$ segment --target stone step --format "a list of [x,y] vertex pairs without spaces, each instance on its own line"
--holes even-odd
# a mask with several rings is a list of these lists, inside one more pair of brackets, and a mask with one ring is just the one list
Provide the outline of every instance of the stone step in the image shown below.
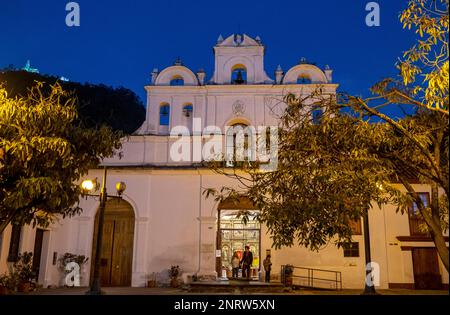
[[185,286],[184,289],[189,292],[194,292],[198,293],[202,292],[229,293],[261,293],[268,292],[266,293],[283,292],[287,289],[279,282],[273,282],[269,283],[257,281],[252,281],[236,279],[235,280],[213,281],[197,282],[193,282]]

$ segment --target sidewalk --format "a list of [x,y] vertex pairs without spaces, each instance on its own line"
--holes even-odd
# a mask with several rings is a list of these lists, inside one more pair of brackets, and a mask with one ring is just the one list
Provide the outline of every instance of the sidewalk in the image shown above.
[[[182,289],[166,288],[152,288],[130,287],[109,287],[105,288],[102,288],[106,295],[197,295],[201,294],[202,295],[242,295],[242,293],[225,293],[207,292],[209,291],[192,293]],[[246,294],[244,295],[360,295],[363,290],[353,289],[346,289],[339,291],[311,290],[302,289],[288,292],[270,292]],[[443,290],[417,290],[395,289],[381,289],[376,291],[382,295],[449,295],[449,291]],[[28,295],[84,295],[88,288],[84,287],[80,287],[78,288],[66,288],[38,289],[38,291],[28,293]]]

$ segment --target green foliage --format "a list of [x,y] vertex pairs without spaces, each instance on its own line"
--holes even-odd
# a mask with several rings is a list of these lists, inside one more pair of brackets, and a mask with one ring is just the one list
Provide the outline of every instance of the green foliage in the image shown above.
[[[416,44],[404,53],[403,57],[398,64],[404,86],[412,86],[411,93],[413,97],[417,96],[418,103],[427,108],[443,112],[448,115],[449,94],[449,52],[448,47],[449,25],[448,0],[410,0],[406,9],[401,13],[400,18],[404,28],[413,29],[420,36]],[[420,77],[420,82],[416,82]]]
[[[364,100],[357,97],[347,97],[348,105],[365,117],[375,116],[388,124],[400,140],[379,155],[391,164],[399,180],[408,192],[409,196],[417,205],[424,223],[420,228],[429,232],[433,239],[440,257],[445,267],[449,271],[449,253],[442,234],[448,230],[449,170],[449,133],[448,129],[449,101],[449,50],[448,46],[449,16],[449,0],[410,0],[407,7],[399,16],[404,28],[414,29],[418,36],[416,43],[413,47],[404,53],[397,66],[400,71],[401,81],[389,77],[374,85],[371,90],[375,95]],[[393,104],[404,104],[413,105],[417,112],[414,116],[397,121],[383,114],[379,109]],[[425,207],[412,185],[408,182],[406,174],[413,174],[419,182],[431,186],[431,205]]]
[[175,279],[179,277],[181,273],[181,268],[177,265],[172,265],[170,269],[168,269],[168,273],[170,278],[173,279]]
[[[357,219],[369,209],[373,200],[383,203],[388,202],[392,196],[381,193],[377,185],[388,182],[390,172],[364,147],[368,140],[377,130],[373,125],[346,114],[338,114],[330,103],[319,124],[312,124],[310,112],[304,103],[313,99],[297,99],[291,94],[284,98],[289,103],[285,114],[281,117],[282,127],[279,131],[278,164],[277,170],[273,172],[261,172],[256,168],[243,169],[251,178],[249,188],[244,192],[261,211],[259,218],[267,227],[272,236],[275,247],[292,246],[297,239],[298,244],[317,250],[328,243],[330,239],[336,236],[335,242],[339,244],[351,239],[351,229],[348,221]],[[230,194],[223,190],[220,195],[225,192],[226,198]],[[392,189],[386,183],[386,189]],[[323,98],[322,102],[329,102]],[[380,138],[382,134],[375,134]]]
[[52,85],[59,83],[64,91],[71,92],[71,97],[77,98],[76,106],[78,113],[77,119],[87,128],[94,128],[103,125],[109,126],[114,130],[122,131],[126,134],[130,134],[139,128],[145,118],[145,109],[142,103],[136,94],[132,91],[123,87],[114,88],[101,84],[95,84],[59,81],[57,77],[44,75],[22,71],[0,71],[0,82],[4,82],[4,87],[10,97],[27,97],[29,89],[35,86],[36,82],[43,82],[41,90],[44,95],[48,95],[52,90]]
[[25,253],[21,253],[18,255],[18,259],[13,265],[13,273],[17,274],[20,283],[21,282],[32,282],[36,280],[36,275],[34,271],[33,270],[33,253],[31,252],[23,252]]
[[97,167],[101,160],[112,155],[115,150],[120,149],[121,132],[113,132],[110,127],[104,126],[97,128],[85,128],[77,119],[76,99],[58,85],[52,86],[49,93],[42,93],[43,84],[39,83],[31,89],[26,97],[8,97],[6,90],[0,87],[0,233],[10,221],[20,224],[32,223],[46,226],[58,216],[72,216],[82,211],[77,205],[79,199],[80,191],[77,181],[92,168]]
[[[362,216],[375,204],[395,204],[398,211],[405,212],[408,206],[415,202],[447,271],[449,270],[449,256],[443,234],[448,228],[449,176],[449,147],[448,106],[449,102],[448,25],[448,0],[411,0],[400,18],[405,27],[416,28],[420,38],[412,49],[406,52],[398,65],[402,82],[390,78],[383,80],[372,87],[373,97],[365,99],[345,94],[323,94],[320,89],[307,96],[286,95],[284,100],[286,107],[281,118],[281,127],[279,131],[278,168],[272,172],[261,172],[255,163],[241,163],[238,170],[223,170],[223,163],[217,162],[208,163],[212,170],[239,179],[240,189],[224,187],[218,191],[214,189],[205,190],[205,195],[220,201],[242,195],[248,196],[255,206],[261,210],[259,220],[267,225],[275,247],[291,246],[296,243],[316,251],[333,239],[338,246],[352,237],[349,222]],[[380,108],[395,104],[410,104],[417,109],[414,115],[396,120],[382,113]],[[431,186],[431,204],[426,208],[411,183],[411,181]],[[325,111],[319,123],[312,123],[312,111],[316,106]],[[423,82],[416,82],[418,77],[424,77]],[[374,123],[373,116],[382,122]]]
[[14,292],[18,290],[18,285],[25,283],[35,283],[37,275],[33,270],[33,252],[25,252],[19,254],[16,262],[12,265],[9,273],[0,276],[0,286],[6,287],[10,292]]
[[74,262],[77,263],[80,267],[88,261],[88,259],[86,256],[69,253],[66,252],[65,254],[61,256],[58,260],[59,266],[58,266],[60,270],[67,273],[68,272],[70,272],[65,269],[68,263]]
[[289,264],[287,265],[285,265],[284,268],[284,274],[287,276],[292,276],[292,275],[294,271],[294,266]]
[[414,28],[418,36],[416,44],[404,53],[397,63],[400,78],[387,78],[375,84],[370,90],[378,96],[370,97],[367,101],[379,100],[377,108],[394,104],[405,104],[424,109],[440,112],[448,117],[449,113],[449,61],[448,38],[449,23],[448,0],[410,0],[407,7],[400,15],[400,20],[404,28]]
[[[361,117],[361,110],[354,106],[355,111],[341,111],[342,107],[347,107],[351,105],[338,103],[334,96],[314,93],[310,96],[299,98],[289,94],[285,98],[287,108],[281,119],[282,125],[279,131],[278,168],[272,172],[261,172],[258,167],[250,164],[235,171],[230,175],[239,179],[242,187],[238,190],[227,187],[218,190],[208,189],[203,192],[219,201],[243,195],[247,196],[261,212],[258,219],[267,226],[276,248],[298,244],[317,251],[332,239],[338,245],[350,241],[352,236],[350,221],[358,219],[376,204],[395,204],[398,211],[405,212],[412,199],[411,195],[400,192],[399,176],[409,180],[413,179],[430,184],[435,178],[429,171],[431,164],[410,138],[421,143],[428,148],[431,144],[438,125],[442,131],[448,130],[441,114],[436,112],[421,112],[414,116],[398,121],[398,124],[408,131],[410,139],[398,131],[396,127],[386,123],[373,123]],[[312,123],[312,104],[319,105],[325,111],[319,123]],[[442,154],[442,168],[439,177],[443,184],[448,175],[448,154]],[[223,169],[221,164],[209,163],[210,167],[223,174],[231,172]],[[448,218],[441,223],[448,224]],[[441,208],[441,212],[449,211]],[[351,104],[356,101],[351,99]]]
[[0,287],[4,287],[11,291],[14,291],[16,287],[16,282],[14,277],[8,274],[4,274],[0,276]]
[[[443,235],[448,229],[449,185],[449,134],[448,113],[442,110],[430,109],[420,106],[415,115],[398,120],[394,120],[379,111],[380,106],[370,106],[370,102],[381,98],[375,97],[364,100],[357,97],[347,96],[345,106],[350,107],[359,114],[361,119],[374,116],[384,121],[391,131],[387,135],[389,140],[376,151],[377,157],[385,162],[387,166],[394,171],[396,178],[407,191],[407,198],[410,204],[414,201],[418,208],[420,216],[424,223],[421,227],[429,232],[435,244],[440,257],[447,271],[449,270],[449,253]],[[428,185],[431,189],[431,204],[426,207],[409,181],[411,177],[420,183]],[[383,105],[398,104],[399,99],[388,97]],[[382,98],[386,96],[382,94]]]

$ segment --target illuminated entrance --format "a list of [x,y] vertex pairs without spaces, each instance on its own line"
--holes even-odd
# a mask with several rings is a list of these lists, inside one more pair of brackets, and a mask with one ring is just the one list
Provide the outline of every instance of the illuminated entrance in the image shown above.
[[231,279],[231,260],[235,251],[241,260],[246,245],[248,245],[253,255],[253,263],[251,267],[251,274],[252,278],[258,278],[260,268],[261,244],[261,234],[260,223],[253,217],[257,212],[254,210],[249,210],[249,220],[245,225],[242,220],[242,216],[237,216],[240,210],[232,209],[220,209],[219,213],[217,243],[218,244],[217,248],[220,253],[220,257],[217,257],[216,268],[219,276],[221,276],[223,268],[227,270],[227,276]]

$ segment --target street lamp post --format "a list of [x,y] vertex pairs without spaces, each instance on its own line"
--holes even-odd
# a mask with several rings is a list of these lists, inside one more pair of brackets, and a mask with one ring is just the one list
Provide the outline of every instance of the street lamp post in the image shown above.
[[[106,203],[108,198],[116,198],[121,199],[121,196],[126,187],[124,183],[120,182],[116,184],[116,189],[119,196],[108,196],[106,188],[107,169],[108,168],[104,167],[102,182],[102,184],[99,195],[95,195],[86,193],[83,193],[83,195],[88,196],[92,196],[99,197],[100,201],[99,210],[99,214],[97,232],[96,247],[94,260],[94,264],[93,279],[91,282],[90,289],[85,293],[88,295],[98,295],[102,294],[101,288],[100,273],[101,252],[104,221],[104,216]],[[84,192],[92,190],[96,187],[92,180],[85,180],[82,184],[82,189]]]
[[[375,289],[375,284],[372,278],[372,274],[373,268],[371,258],[370,242],[369,219],[368,213],[369,209],[366,209],[363,216],[364,232],[365,261],[366,262],[365,271],[366,274],[365,279],[365,287],[362,293],[364,295],[373,295],[378,294]],[[382,182],[377,182],[376,185],[377,189],[381,192],[385,190]],[[368,280],[370,276],[370,281]]]
[[372,295],[377,294],[375,288],[374,282],[372,281],[368,281],[369,275],[370,273],[370,278],[372,272],[371,261],[370,238],[368,215],[368,211],[365,211],[365,213],[363,217],[364,231],[364,238],[365,256],[365,260],[366,264],[365,268],[366,272],[365,282],[365,286],[364,290],[362,294],[365,295]]

